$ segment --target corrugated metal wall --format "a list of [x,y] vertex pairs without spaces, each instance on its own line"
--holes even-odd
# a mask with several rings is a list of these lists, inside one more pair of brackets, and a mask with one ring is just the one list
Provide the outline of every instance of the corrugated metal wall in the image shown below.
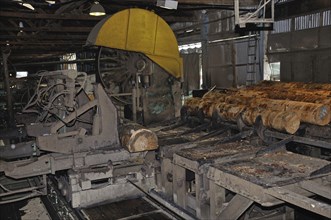
[[[213,43],[209,44],[208,51],[208,67],[207,71],[210,76],[210,86],[225,87],[230,87],[234,85],[234,80],[236,81],[237,86],[246,85],[247,69],[248,55],[247,57],[248,43],[248,38],[246,39],[236,40],[232,41],[228,41],[217,43]],[[259,62],[257,62],[256,69],[257,81],[261,80],[260,73]],[[260,59],[259,52],[259,48],[257,48],[257,61],[261,60]],[[236,55],[232,56],[233,51]],[[233,67],[235,65],[235,73]],[[234,79],[235,76],[238,79]]]
[[[210,88],[211,86],[224,87],[231,87],[234,85],[240,86],[246,84],[246,79],[247,73],[246,68],[248,60],[248,38],[244,39],[241,38],[237,39],[240,35],[235,34],[234,27],[235,29],[234,12],[232,11],[222,11],[207,14],[207,20],[210,21],[221,20],[218,22],[213,22],[207,25],[206,29],[208,32],[207,36],[208,43],[206,47],[203,47],[203,52],[207,55],[203,59],[207,61],[203,68],[203,74],[207,76],[204,77],[206,86]],[[259,64],[256,64],[256,70],[257,80],[260,80],[260,71]],[[259,53],[261,44],[259,39],[257,43],[258,46],[257,51],[257,63],[259,63]],[[228,40],[232,38],[235,40]],[[235,71],[233,70],[235,65]]]
[[280,77],[281,81],[323,82],[331,82],[331,10],[326,10],[321,12],[304,15],[284,20],[276,21],[274,27],[275,30],[268,36],[268,43],[267,54],[270,62],[280,62]]

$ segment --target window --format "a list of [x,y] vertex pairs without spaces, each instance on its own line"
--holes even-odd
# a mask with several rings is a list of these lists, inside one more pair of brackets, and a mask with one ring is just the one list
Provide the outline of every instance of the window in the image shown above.
[[311,28],[315,28],[320,26],[320,13],[314,13],[316,14],[312,14],[298,17],[295,18],[295,30],[302,30]]
[[285,19],[287,20],[282,20],[274,22],[274,31],[271,33],[277,33],[290,32],[291,30],[291,19]]
[[280,81],[280,62],[275,62],[273,63],[268,64],[270,65],[271,74],[270,77],[271,82],[272,81]]
[[327,10],[329,11],[324,11],[322,17],[323,17],[322,20],[323,18],[322,26],[326,26],[331,25],[331,10]]
[[[63,61],[72,61],[76,60],[76,54],[74,53],[71,53],[64,55],[62,58]],[[77,70],[77,64],[75,63],[70,63],[68,64],[62,64],[62,69],[72,69]]]

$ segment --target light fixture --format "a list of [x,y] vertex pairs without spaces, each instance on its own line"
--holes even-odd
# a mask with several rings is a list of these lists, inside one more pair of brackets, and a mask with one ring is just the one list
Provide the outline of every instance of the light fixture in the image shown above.
[[177,9],[178,3],[178,1],[174,0],[157,0],[157,6],[160,7],[168,9]]
[[95,1],[90,10],[89,15],[94,16],[102,16],[106,14],[105,11],[105,10],[101,4],[100,5],[98,1]]
[[22,28],[23,30],[24,26],[23,22],[20,21],[19,23],[19,27],[20,31],[18,32],[22,33],[23,32]]
[[28,76],[28,72],[26,71],[17,71],[16,74],[16,78],[23,78]]

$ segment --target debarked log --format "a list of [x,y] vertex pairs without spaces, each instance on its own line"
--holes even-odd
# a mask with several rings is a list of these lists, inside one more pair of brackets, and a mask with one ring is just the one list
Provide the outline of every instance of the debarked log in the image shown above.
[[130,152],[137,152],[154,150],[158,148],[158,139],[155,133],[150,130],[147,129],[140,125],[134,123],[130,123],[128,124],[122,125],[119,130],[119,134],[122,146],[123,147]]

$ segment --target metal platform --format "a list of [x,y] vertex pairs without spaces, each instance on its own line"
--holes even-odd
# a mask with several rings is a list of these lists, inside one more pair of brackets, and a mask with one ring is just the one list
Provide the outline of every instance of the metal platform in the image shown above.
[[[217,209],[222,211],[215,213],[220,219],[233,214],[235,208],[237,213],[240,206],[242,214],[245,210],[245,205],[237,206],[230,205],[236,203],[236,197],[240,197],[242,201],[247,201],[247,204],[254,202],[261,204],[259,205],[270,207],[286,202],[326,217],[331,219],[331,207],[329,202],[323,202],[310,198],[317,195],[330,199],[330,181],[331,177],[330,168],[331,163],[324,160],[309,157],[284,151],[265,154],[250,160],[237,160],[229,162],[215,164],[210,166],[207,176],[210,181],[218,187],[229,190],[237,194],[229,203],[226,207],[219,203],[220,198],[214,198],[210,202],[211,206],[218,206]],[[319,192],[324,190],[324,193]]]
[[163,220],[176,219],[158,206],[146,197],[141,197],[143,198],[138,198],[107,204],[94,207],[90,208],[82,209],[81,211],[87,220],[118,220],[139,219],[152,219]]

